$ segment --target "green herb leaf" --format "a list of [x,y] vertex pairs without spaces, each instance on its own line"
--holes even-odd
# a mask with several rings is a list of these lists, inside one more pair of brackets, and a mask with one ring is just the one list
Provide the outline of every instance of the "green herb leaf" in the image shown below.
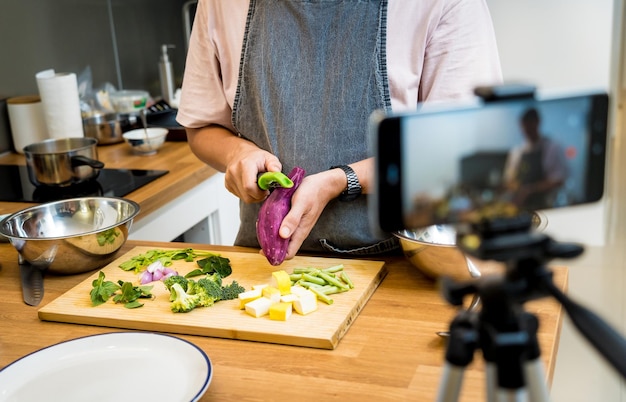
[[93,306],[97,306],[103,304],[108,301],[111,296],[120,289],[120,286],[113,282],[109,281],[105,281],[105,274],[100,270],[98,278],[91,282],[93,287],[90,292],[90,296],[91,300]]
[[200,273],[195,273],[199,270],[194,270],[187,275],[188,278],[192,272],[196,276],[202,274],[211,274],[216,273],[223,278],[228,277],[232,272],[232,268],[230,264],[230,259],[215,255],[213,255],[206,258],[197,261],[198,266],[202,267]]
[[124,304],[124,307],[128,309],[132,309],[141,307],[145,304],[138,301],[134,301],[132,302],[131,302]]

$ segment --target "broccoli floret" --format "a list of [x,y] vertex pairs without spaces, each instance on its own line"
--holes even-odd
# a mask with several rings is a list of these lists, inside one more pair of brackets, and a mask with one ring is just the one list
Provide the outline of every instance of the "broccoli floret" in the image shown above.
[[179,283],[173,283],[171,287],[171,293],[170,297],[172,300],[170,307],[173,312],[177,313],[184,312],[188,312],[192,310],[199,305],[200,300],[200,296],[196,294],[188,294],[182,287]]
[[208,307],[221,300],[222,296],[222,288],[218,283],[207,277],[201,279],[196,282],[192,282],[193,286],[191,292],[199,296],[200,298],[200,306]]
[[205,279],[210,280],[216,283],[220,286],[222,285],[222,277],[219,273],[215,272],[215,273],[205,276]]
[[222,286],[222,300],[229,300],[236,299],[240,293],[244,292],[245,288],[240,285],[235,281],[233,281],[230,285]]
[[181,288],[186,292],[188,292],[188,279],[182,276],[178,275],[173,275],[164,280],[163,282],[167,290],[170,291],[170,301],[173,301],[175,297],[175,293],[171,289],[173,284],[176,283],[180,284]]

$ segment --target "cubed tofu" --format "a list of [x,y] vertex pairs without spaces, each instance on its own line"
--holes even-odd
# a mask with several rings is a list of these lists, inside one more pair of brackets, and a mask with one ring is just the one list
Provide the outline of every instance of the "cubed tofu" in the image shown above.
[[280,296],[280,302],[291,303],[298,299],[300,297],[295,294],[290,294],[286,295]]
[[275,303],[276,303],[280,302],[281,296],[280,291],[276,288],[272,286],[268,286],[262,289],[262,296],[267,298],[271,300]]
[[278,320],[285,321],[291,316],[292,312],[292,303],[285,303],[281,302],[272,305],[269,309],[269,313],[270,319],[274,320]]
[[317,297],[314,293],[307,290],[308,294],[306,293],[301,294],[293,303],[293,308],[298,314],[305,315],[317,310]]
[[254,317],[261,317],[268,314],[271,306],[275,304],[269,298],[261,297],[249,302],[245,306],[245,312]]
[[297,285],[291,287],[291,293],[299,296],[302,294],[312,293],[312,292],[304,287]]

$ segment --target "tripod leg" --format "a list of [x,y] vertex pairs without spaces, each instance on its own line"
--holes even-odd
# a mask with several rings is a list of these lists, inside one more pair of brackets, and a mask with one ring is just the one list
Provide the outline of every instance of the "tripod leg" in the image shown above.
[[450,334],[446,351],[446,361],[438,392],[437,402],[454,402],[458,401],[463,379],[465,369],[471,362],[478,343],[476,325],[475,326],[476,318],[475,312],[461,311],[455,318],[450,325]]
[[526,385],[528,393],[528,400],[534,402],[545,402],[550,400],[548,390],[545,381],[545,372],[543,368],[543,365],[540,359],[536,359],[527,362],[525,366]]
[[456,366],[449,363],[445,363],[441,380],[438,392],[437,402],[455,402],[459,400],[459,397],[465,369],[465,367]]

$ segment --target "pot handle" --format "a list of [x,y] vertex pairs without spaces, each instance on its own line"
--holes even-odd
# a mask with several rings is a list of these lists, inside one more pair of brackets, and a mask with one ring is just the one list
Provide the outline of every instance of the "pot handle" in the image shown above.
[[96,160],[81,155],[71,156],[71,164],[72,168],[76,168],[75,167],[88,165],[95,169],[100,169],[104,168],[104,163],[100,161]]

